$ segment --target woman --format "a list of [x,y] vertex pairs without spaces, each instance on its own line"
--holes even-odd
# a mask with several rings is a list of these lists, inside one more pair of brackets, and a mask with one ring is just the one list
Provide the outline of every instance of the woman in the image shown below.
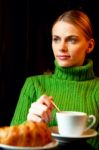
[[[98,130],[99,124],[99,78],[95,77],[93,70],[93,62],[91,59],[87,59],[86,55],[93,51],[95,43],[92,33],[92,28],[91,23],[88,17],[85,13],[78,10],[71,10],[64,13],[60,16],[58,18],[55,22],[52,27],[52,47],[55,59],[55,70],[53,74],[45,75],[40,75],[33,77],[28,77],[22,89],[16,109],[15,113],[12,120],[11,125],[19,124],[27,120],[37,121],[38,122],[43,121],[47,122],[51,126],[56,125],[55,115],[56,111],[52,103],[53,100],[61,110],[65,110],[80,111],[85,112],[88,114],[94,114],[97,120],[95,125],[95,129]],[[89,142],[97,149],[99,149],[99,139],[89,140]]]

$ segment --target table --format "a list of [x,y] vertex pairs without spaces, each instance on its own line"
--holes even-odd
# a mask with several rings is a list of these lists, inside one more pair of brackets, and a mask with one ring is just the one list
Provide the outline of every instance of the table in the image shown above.
[[[59,145],[55,148],[49,150],[95,150],[95,149],[91,147],[88,143],[84,142],[74,142],[72,143],[66,143],[68,144],[59,143]],[[5,150],[2,148],[0,148],[0,150]]]
[[91,147],[88,143],[84,142],[72,142],[74,143],[69,143],[65,144],[59,143],[58,147],[55,148],[55,150],[95,150],[95,149]]

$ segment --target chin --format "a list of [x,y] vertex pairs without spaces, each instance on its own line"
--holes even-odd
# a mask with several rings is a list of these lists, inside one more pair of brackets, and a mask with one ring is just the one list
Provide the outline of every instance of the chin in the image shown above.
[[73,65],[67,64],[59,64],[60,67],[71,67]]
[[60,67],[68,67],[73,66],[69,63],[65,62],[61,61],[63,62],[57,61]]

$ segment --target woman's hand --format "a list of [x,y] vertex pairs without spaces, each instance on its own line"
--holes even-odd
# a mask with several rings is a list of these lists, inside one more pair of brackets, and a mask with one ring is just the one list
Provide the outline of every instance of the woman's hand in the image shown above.
[[28,115],[27,116],[27,120],[30,120],[35,122],[39,122],[43,121],[48,123],[51,119],[51,115],[52,111],[54,108],[53,104],[50,102],[54,99],[50,96],[44,95],[42,95],[36,102],[32,103],[30,108],[29,111]]

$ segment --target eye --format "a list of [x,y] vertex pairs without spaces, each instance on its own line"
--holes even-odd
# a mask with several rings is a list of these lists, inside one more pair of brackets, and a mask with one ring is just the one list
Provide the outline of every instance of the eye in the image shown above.
[[69,37],[68,36],[67,41],[73,44],[77,43],[78,40],[77,37]]
[[56,43],[60,41],[60,38],[58,37],[52,37],[52,41]]

